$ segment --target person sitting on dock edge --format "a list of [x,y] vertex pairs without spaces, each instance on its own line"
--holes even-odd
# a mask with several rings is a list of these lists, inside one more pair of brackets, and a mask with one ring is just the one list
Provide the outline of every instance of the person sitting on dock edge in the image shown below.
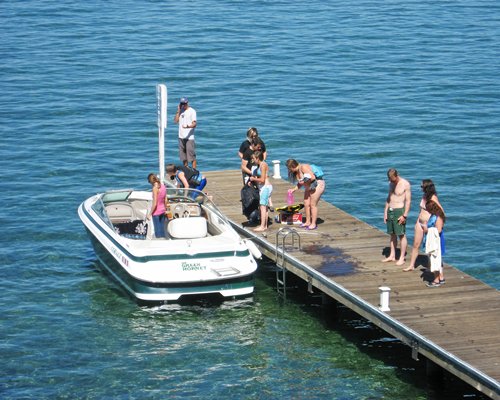
[[407,246],[406,229],[406,223],[411,204],[411,188],[410,184],[407,180],[400,177],[396,169],[391,168],[387,171],[387,175],[389,182],[389,192],[386,201],[384,211],[384,221],[387,227],[387,233],[390,234],[390,253],[382,262],[396,261],[397,238],[399,237],[400,241],[400,257],[396,264],[397,266],[404,265]]

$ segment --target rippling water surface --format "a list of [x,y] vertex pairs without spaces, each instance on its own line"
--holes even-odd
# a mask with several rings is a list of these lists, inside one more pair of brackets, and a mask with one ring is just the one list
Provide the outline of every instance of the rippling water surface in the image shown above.
[[[500,285],[498,245],[500,86],[500,12],[498,2],[482,1],[291,2],[233,1],[182,3],[151,1],[71,2],[29,1],[0,3],[0,164],[2,172],[0,257],[2,268],[0,318],[3,338],[0,344],[4,373],[0,379],[1,398],[164,398],[187,397],[393,399],[477,396],[462,387],[452,394],[437,393],[426,385],[420,371],[408,360],[409,350],[354,319],[351,332],[329,328],[308,307],[291,304],[280,306],[270,286],[260,277],[254,301],[216,306],[192,306],[157,309],[138,308],[95,269],[95,257],[76,213],[77,205],[91,194],[114,187],[147,188],[146,175],[157,168],[155,83],[166,82],[169,90],[169,111],[174,109],[179,97],[188,96],[198,113],[197,137],[199,165],[202,170],[238,169],[236,152],[249,126],[257,126],[267,144],[270,159],[296,158],[320,164],[326,172],[328,189],[325,199],[380,229],[387,187],[386,168],[394,167],[413,184],[414,200],[410,220],[417,216],[420,179],[433,178],[447,214],[447,262],[499,289]],[[170,122],[167,131],[167,160],[176,161],[176,126]],[[402,356],[391,358],[393,345]],[[352,341],[355,331],[367,333]]]

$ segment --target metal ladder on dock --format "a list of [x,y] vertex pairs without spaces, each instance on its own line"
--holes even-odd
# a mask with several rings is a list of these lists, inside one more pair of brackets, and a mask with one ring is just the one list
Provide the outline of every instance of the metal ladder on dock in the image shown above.
[[[276,285],[277,293],[281,296],[286,300],[286,292],[287,288],[286,283],[286,260],[285,255],[287,242],[287,238],[291,237],[291,249],[296,249],[301,250],[300,237],[296,230],[288,227],[284,227],[279,229],[276,234],[276,247],[275,251],[276,265]],[[298,240],[298,247],[295,247],[295,241],[296,237]]]

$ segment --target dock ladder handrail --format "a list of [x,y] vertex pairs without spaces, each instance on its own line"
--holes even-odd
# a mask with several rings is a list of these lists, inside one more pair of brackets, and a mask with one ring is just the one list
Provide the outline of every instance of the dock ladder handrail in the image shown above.
[[[297,249],[300,250],[301,248],[300,236],[295,229],[289,227],[285,227],[279,229],[276,233],[276,246],[275,250],[276,266],[276,281],[277,287],[276,287],[278,294],[282,296],[286,301],[286,258],[285,260],[286,242],[287,238],[290,236],[292,240],[291,245],[291,249],[295,249],[295,238],[299,239],[298,240],[298,245]],[[281,246],[280,243],[280,238],[281,240]]]

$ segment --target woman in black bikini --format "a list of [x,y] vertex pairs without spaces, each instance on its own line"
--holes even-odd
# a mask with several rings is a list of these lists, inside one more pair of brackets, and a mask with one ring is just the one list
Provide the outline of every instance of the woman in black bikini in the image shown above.
[[421,186],[423,194],[420,204],[420,212],[414,228],[414,239],[410,261],[410,265],[402,271],[407,272],[415,270],[415,263],[419,253],[419,249],[423,239],[424,232],[422,226],[426,225],[431,215],[426,209],[426,203],[429,201],[433,201],[439,205],[442,208],[439,202],[433,181],[429,179],[423,179]]

